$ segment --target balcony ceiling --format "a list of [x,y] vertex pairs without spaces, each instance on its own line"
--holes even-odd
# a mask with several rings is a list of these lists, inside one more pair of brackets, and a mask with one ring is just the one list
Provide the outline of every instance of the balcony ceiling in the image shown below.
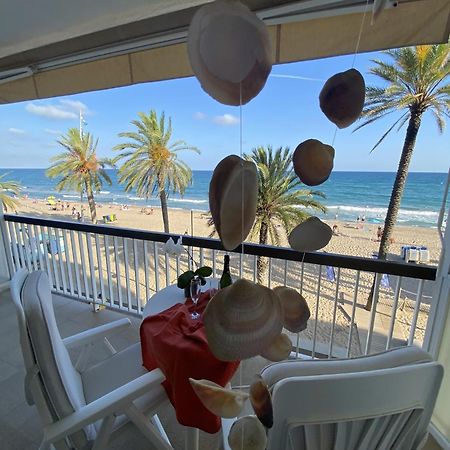
[[[1,19],[0,34],[0,103],[5,103],[57,96],[151,81],[182,77],[192,75],[185,44],[187,27],[197,8],[208,1],[200,0],[81,0],[74,2],[63,2],[55,0],[42,0],[36,3],[25,0],[0,0]],[[274,64],[352,53],[355,48],[367,0],[242,0],[268,24],[272,43]],[[401,0],[395,8],[393,1],[387,0],[387,6],[374,25],[370,24],[373,0],[368,0],[368,8],[359,51],[369,51],[408,45],[443,42],[448,42],[450,27],[450,2],[446,0]]]

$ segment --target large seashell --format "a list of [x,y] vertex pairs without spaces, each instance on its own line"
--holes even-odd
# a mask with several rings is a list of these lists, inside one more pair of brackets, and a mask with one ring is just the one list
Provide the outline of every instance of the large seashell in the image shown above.
[[188,31],[187,48],[191,66],[204,91],[222,104],[233,105],[246,104],[262,90],[270,73],[272,65],[271,46],[267,27],[258,17],[239,1],[233,0],[218,0],[200,8],[193,17]]
[[365,84],[364,79],[359,71],[355,69],[350,69],[346,71],[336,74],[327,80],[322,89],[319,96],[320,106],[321,109],[328,119],[340,128],[346,128],[358,119],[363,109],[365,100]]
[[319,141],[314,139],[309,139],[298,145],[293,154],[293,167],[296,174],[303,183],[309,186],[315,186],[320,184],[327,180],[333,168],[334,157],[335,153],[334,148]]
[[271,361],[275,362],[284,360],[288,358],[292,349],[292,343],[289,337],[284,333],[282,333],[274,338],[267,347],[259,354],[263,357]]
[[332,236],[332,229],[325,223],[316,217],[310,217],[298,225],[292,230],[288,238],[290,246],[294,249],[301,252],[310,252],[315,251],[324,247],[328,244]]
[[271,428],[273,425],[273,411],[271,397],[269,390],[266,384],[260,375],[256,375],[254,380],[250,387],[249,393],[250,395],[250,401],[254,410],[256,415],[262,424],[267,428]]
[[279,286],[272,289],[279,297],[283,314],[283,324],[286,329],[294,333],[302,331],[307,328],[307,322],[310,317],[310,311],[307,303],[303,296],[293,289],[283,286]]
[[235,249],[246,238],[252,227],[255,219],[258,194],[258,179],[256,165],[250,161],[246,161],[235,155],[230,155],[223,159],[216,167],[212,176],[209,188],[209,202],[211,214],[217,231],[222,241],[224,248],[231,251]]
[[227,389],[209,380],[196,380],[189,377],[189,381],[194,391],[201,401],[204,406],[215,415],[226,418],[231,418],[235,417],[240,413],[249,394],[244,392]]
[[250,415],[240,418],[232,424],[228,437],[228,443],[231,449],[232,450],[265,450],[267,443],[267,439],[265,429],[256,416]]
[[220,361],[232,361],[244,359],[259,355],[282,330],[282,312],[278,296],[271,289],[240,278],[234,283],[215,294],[206,307],[203,317],[208,344],[212,352]]

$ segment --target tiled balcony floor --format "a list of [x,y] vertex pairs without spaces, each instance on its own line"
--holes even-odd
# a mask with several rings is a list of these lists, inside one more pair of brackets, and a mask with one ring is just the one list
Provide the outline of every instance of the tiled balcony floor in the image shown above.
[[[25,401],[23,385],[25,373],[19,341],[19,335],[15,311],[8,290],[0,293],[0,450],[29,450],[38,448],[41,440],[42,434],[39,417],[34,406],[29,406]],[[60,332],[63,338],[102,324],[123,318],[123,314],[106,310],[94,314],[90,306],[73,300],[54,295],[55,314]],[[108,448],[112,450],[127,449],[140,450],[151,449],[151,445],[132,424],[127,424],[110,442]],[[177,423],[173,408],[169,405],[158,412],[160,418],[172,444],[176,450],[185,449],[185,430]],[[110,342],[118,351],[139,341],[139,331],[140,319],[130,318],[132,325],[128,330],[111,337]],[[221,448],[221,435],[210,435],[200,432],[200,450],[213,450]],[[245,373],[241,374],[243,384],[247,383],[254,373],[259,371],[266,361],[260,359],[255,359],[245,363]],[[108,355],[100,344],[92,353],[92,362],[97,362]],[[75,354],[70,355],[75,358]]]

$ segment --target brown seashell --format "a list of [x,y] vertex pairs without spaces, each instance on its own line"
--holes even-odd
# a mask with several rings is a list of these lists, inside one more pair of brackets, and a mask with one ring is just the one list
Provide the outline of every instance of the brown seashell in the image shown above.
[[272,57],[270,40],[267,27],[259,18],[244,5],[238,1],[232,0],[218,0],[200,8],[193,17],[188,32],[187,46],[190,63],[194,73],[205,92],[221,103],[234,106],[247,103],[261,91],[265,84],[272,67]]
[[235,155],[230,155],[219,162],[213,173],[209,188],[209,202],[212,218],[225,250],[234,250],[246,238],[252,227],[255,219],[258,194],[258,178],[256,165],[250,161],[246,161]]
[[327,80],[322,89],[319,96],[320,104],[321,109],[328,119],[340,128],[346,128],[358,119],[363,109],[365,100],[365,84],[364,79],[359,71],[355,69],[351,69],[344,72],[338,73]]
[[250,395],[250,401],[254,410],[256,415],[262,424],[267,428],[271,428],[273,425],[273,410],[272,406],[271,395],[267,386],[260,375],[256,375],[254,380],[250,387],[249,393]]
[[318,250],[326,246],[332,238],[332,229],[325,223],[316,217],[310,217],[298,225],[292,230],[288,238],[291,248],[301,252],[310,252]]
[[284,333],[282,333],[274,338],[271,342],[260,354],[263,357],[271,361],[275,362],[284,360],[288,358],[292,349],[292,343],[289,337]]
[[221,361],[232,361],[244,359],[259,355],[282,330],[282,311],[278,296],[272,290],[244,279],[239,279],[231,285],[217,292],[209,302],[203,315],[203,320],[209,347],[214,355]]
[[201,401],[204,406],[210,411],[218,416],[226,418],[231,418],[236,417],[240,413],[249,394],[244,392],[227,389],[209,380],[196,380],[189,377],[189,381],[194,391]]
[[316,186],[326,181],[331,173],[333,166],[335,152],[334,148],[315,139],[309,139],[298,145],[293,154],[293,167],[296,174],[303,183],[309,186]]
[[228,443],[231,449],[232,450],[265,450],[267,443],[267,438],[265,430],[263,426],[257,418],[256,416],[250,415],[240,418],[232,424],[228,437]]
[[286,329],[294,333],[302,331],[307,328],[307,322],[311,314],[307,303],[303,296],[293,289],[283,286],[279,286],[272,289],[279,297],[283,313],[283,324]]

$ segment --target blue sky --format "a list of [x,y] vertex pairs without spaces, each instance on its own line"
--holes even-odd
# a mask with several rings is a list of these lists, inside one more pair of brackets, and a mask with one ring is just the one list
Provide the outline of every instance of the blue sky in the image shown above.
[[[149,112],[152,108],[172,117],[174,139],[182,139],[201,150],[201,155],[185,151],[181,156],[194,170],[211,169],[225,156],[232,153],[239,154],[239,108],[219,104],[202,90],[198,81],[193,78],[150,83],[51,99],[0,106],[0,168],[28,167],[33,168],[48,167],[50,157],[61,151],[55,140],[70,127],[78,127],[78,109],[83,109],[88,131],[99,138],[99,155],[114,156],[111,148],[122,140],[116,135],[122,131],[132,131],[131,122],[139,111]],[[258,145],[289,146],[293,149],[303,140],[314,138],[330,145],[335,129],[319,109],[318,96],[325,80],[335,73],[351,68],[353,56],[332,58],[274,66],[264,89],[256,98],[242,108],[243,150],[248,151]],[[391,117],[352,133],[355,125],[337,132],[335,143],[335,170],[370,171],[396,171],[406,129],[391,134],[383,144],[371,154],[370,149],[395,118]],[[427,114],[423,120],[410,170],[417,171],[447,172],[449,160],[449,131],[440,136],[431,114]],[[367,74],[372,58],[380,57],[379,53],[357,55],[355,66],[364,76],[367,84],[381,84],[378,80]]]

